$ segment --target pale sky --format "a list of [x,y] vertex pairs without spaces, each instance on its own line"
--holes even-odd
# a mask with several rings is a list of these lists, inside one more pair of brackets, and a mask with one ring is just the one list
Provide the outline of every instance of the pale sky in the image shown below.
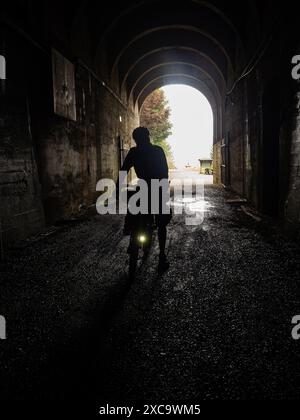
[[213,140],[213,117],[212,110],[208,101],[204,95],[197,90],[189,86],[183,85],[170,85],[163,88],[171,110],[171,121],[173,125],[172,135],[167,139],[172,149],[175,163],[178,169],[182,168],[187,164],[198,167],[199,163],[197,159],[210,157]]

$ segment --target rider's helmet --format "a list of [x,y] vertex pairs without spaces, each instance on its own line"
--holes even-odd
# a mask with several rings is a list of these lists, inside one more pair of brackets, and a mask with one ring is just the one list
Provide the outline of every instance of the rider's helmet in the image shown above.
[[132,136],[138,146],[141,145],[146,144],[150,142],[150,135],[149,130],[145,127],[138,127],[133,131]]

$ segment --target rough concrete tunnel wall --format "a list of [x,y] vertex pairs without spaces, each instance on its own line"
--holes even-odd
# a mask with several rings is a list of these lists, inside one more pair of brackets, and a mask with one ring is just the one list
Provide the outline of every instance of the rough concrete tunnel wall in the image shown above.
[[288,174],[285,177],[286,181],[282,187],[283,190],[288,192],[281,198],[283,205],[283,217],[286,223],[287,230],[293,234],[297,233],[296,226],[299,230],[300,222],[300,90],[298,85],[291,100],[290,104],[295,106],[291,114],[290,121],[286,121],[284,126],[281,129],[281,154],[285,156],[290,170],[288,172],[285,164],[281,171]]
[[[299,47],[296,41],[293,45],[289,40],[297,38],[295,34],[278,32],[271,41],[259,63],[247,77],[240,82],[228,101],[225,118],[226,128],[226,138],[229,144],[229,186],[239,194],[245,196],[253,206],[262,212],[276,217],[295,236],[299,237],[300,225],[300,205],[299,182],[300,166],[299,95],[299,85],[291,76],[291,59]],[[218,156],[218,144],[215,144],[215,152]]]
[[[38,170],[36,149],[33,139],[30,108],[29,87],[25,80],[29,72],[25,64],[31,55],[30,49],[26,48],[26,44],[12,34],[8,33],[6,46],[7,75],[11,83],[2,80],[0,96],[0,130],[1,134],[0,155],[0,194],[1,198],[0,209],[0,227],[1,241],[5,243],[10,240],[17,241],[40,231],[44,225],[44,215],[41,197],[41,191]],[[15,56],[15,51],[19,52]]]
[[44,215],[41,203],[40,191],[40,187],[34,150],[27,119],[25,104],[23,103],[24,109],[18,109],[14,106],[13,109],[7,108],[7,113],[3,113],[1,117],[1,129],[3,136],[0,148],[0,194],[1,198],[0,215],[0,228],[3,242],[5,242],[10,238],[17,240],[36,233],[40,231],[44,224]]
[[245,111],[244,104],[243,85],[239,85],[233,96],[227,101],[227,106],[225,116],[225,140],[228,150],[227,157],[228,155],[227,163],[228,183],[232,189],[241,195],[244,195],[244,158],[245,160],[244,147],[245,138],[244,127],[245,120],[244,113]]
[[[10,243],[40,232],[46,225],[75,216],[95,203],[97,197],[96,186],[97,180],[105,176],[116,180],[120,164],[120,138],[125,150],[131,146],[131,132],[139,121],[139,116],[131,104],[125,104],[119,99],[118,83],[112,83],[109,90],[94,73],[78,63],[78,53],[74,61],[75,77],[76,122],[53,113],[53,97],[51,55],[51,48],[41,50],[13,30],[6,28],[6,55],[8,64],[5,88],[1,93],[1,185],[1,230],[4,242]],[[60,49],[71,61],[73,56],[72,52],[65,47]]]
[[49,224],[57,220],[69,218],[77,214],[81,210],[88,208],[96,202],[96,185],[98,180],[104,177],[116,180],[120,166],[120,150],[119,137],[123,140],[124,148],[130,148],[130,134],[133,128],[138,122],[138,116],[124,107],[121,103],[84,69],[78,66],[76,72],[76,98],[77,122],[70,121],[54,116],[48,120],[46,124],[42,126],[38,143],[42,143],[40,157],[42,164],[41,173],[46,216]]

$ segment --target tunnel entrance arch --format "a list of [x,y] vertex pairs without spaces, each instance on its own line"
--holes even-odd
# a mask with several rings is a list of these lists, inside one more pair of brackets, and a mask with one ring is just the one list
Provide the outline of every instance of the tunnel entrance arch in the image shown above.
[[[201,88],[197,88],[181,82],[171,82],[164,84],[158,89],[153,90],[145,99],[140,108],[141,124],[146,126],[148,121],[152,122],[151,113],[149,110],[153,104],[157,107],[157,97],[154,93],[159,90],[163,92],[169,108],[171,110],[169,120],[172,125],[172,133],[165,139],[167,144],[167,155],[171,164],[170,168],[175,171],[172,176],[179,171],[181,177],[187,171],[194,172],[192,176],[196,176],[195,171],[201,176],[205,184],[212,184],[212,176],[208,177],[204,175],[213,175],[213,138],[215,122],[215,114],[211,103],[206,95],[202,92]],[[169,145],[171,149],[169,153]]]
[[199,92],[205,97],[211,108],[213,117],[213,143],[215,143],[221,138],[223,131],[222,108],[221,98],[216,98],[207,87],[204,83],[184,75],[174,75],[172,76],[159,78],[151,82],[141,93],[139,97],[136,105],[140,114],[143,105],[147,97],[153,92],[158,89],[172,85],[182,85],[191,87],[195,89]]

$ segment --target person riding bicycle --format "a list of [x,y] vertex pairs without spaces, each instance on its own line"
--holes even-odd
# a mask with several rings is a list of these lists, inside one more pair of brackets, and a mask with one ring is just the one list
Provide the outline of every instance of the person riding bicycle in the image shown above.
[[[149,130],[145,127],[138,127],[133,131],[132,136],[136,144],[136,147],[132,147],[129,151],[120,170],[128,173],[131,168],[135,170],[137,177],[147,182],[149,192],[151,192],[151,180],[168,180],[168,166],[164,150],[159,146],[151,144]],[[171,219],[171,211],[166,215],[162,210],[163,205],[167,203],[160,202],[164,199],[161,195],[158,199],[160,203],[159,206],[159,213],[154,215],[156,225],[158,229],[158,236],[160,252],[159,257],[159,270],[165,270],[169,268],[169,264],[165,252],[166,239],[167,231],[166,227]],[[128,229],[130,224],[130,215],[127,214],[125,221],[124,231],[125,235],[129,233]],[[151,194],[149,194],[149,202],[150,200]],[[152,208],[150,204],[148,208]]]

